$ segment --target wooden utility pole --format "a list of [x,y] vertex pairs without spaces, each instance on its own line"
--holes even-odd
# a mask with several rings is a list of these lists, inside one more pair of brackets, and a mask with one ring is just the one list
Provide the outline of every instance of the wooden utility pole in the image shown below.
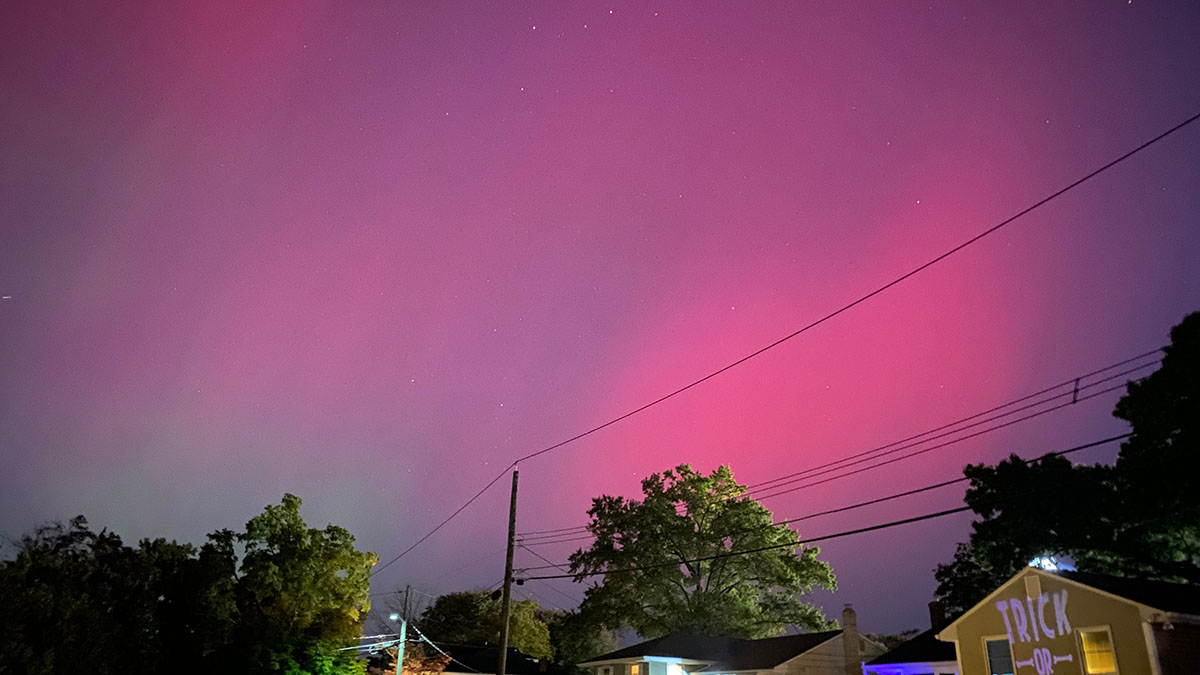
[[505,569],[502,597],[501,618],[501,629],[497,671],[497,675],[506,675],[506,662],[509,634],[511,587],[513,579],[513,567],[516,514],[518,479],[519,473],[515,468],[512,475],[512,482]]

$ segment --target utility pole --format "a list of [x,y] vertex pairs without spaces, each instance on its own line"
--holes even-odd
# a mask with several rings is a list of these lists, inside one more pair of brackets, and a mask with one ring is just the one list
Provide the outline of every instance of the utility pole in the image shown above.
[[411,585],[406,583],[404,598],[403,612],[403,616],[406,621],[410,618],[409,614],[410,610],[409,600]]
[[518,481],[519,471],[514,469],[512,475],[512,482],[505,570],[502,597],[500,647],[497,669],[497,675],[506,675],[506,662],[509,634],[511,587],[513,579],[513,565]]

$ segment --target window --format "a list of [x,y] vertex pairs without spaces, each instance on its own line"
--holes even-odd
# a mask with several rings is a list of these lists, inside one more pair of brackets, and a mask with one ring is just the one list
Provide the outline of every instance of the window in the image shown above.
[[682,668],[679,664],[672,663],[667,665],[667,675],[684,675],[684,672]]
[[642,675],[641,663],[635,663],[630,666],[630,675]]
[[1107,627],[1098,629],[1081,629],[1079,633],[1084,661],[1084,672],[1088,675],[1117,673],[1115,654],[1110,633]]
[[1014,670],[1011,649],[1007,639],[985,639],[985,646],[990,675],[1014,675]]

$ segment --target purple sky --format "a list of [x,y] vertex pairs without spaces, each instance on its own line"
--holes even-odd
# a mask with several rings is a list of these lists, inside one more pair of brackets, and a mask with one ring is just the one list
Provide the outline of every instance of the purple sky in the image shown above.
[[[0,413],[0,531],[13,536],[45,520],[82,514],[130,539],[153,535],[196,541],[218,527],[236,527],[287,491],[303,496],[309,522],[343,524],[386,561],[430,529],[512,460],[633,408],[770,342],[906,271],[1200,111],[1200,6],[1193,2],[981,3],[425,3],[292,1],[273,3],[13,3],[0,26]],[[1165,343],[1169,327],[1200,305],[1200,126],[1185,131],[904,284],[739,368],[643,414],[523,466],[519,530],[581,525],[591,496],[638,493],[641,476],[686,461],[706,470],[724,462],[751,483],[900,438]],[[853,601],[865,631],[924,626],[934,564],[948,559],[970,520],[961,516],[832,542],[823,547],[842,588],[816,597],[832,613]],[[1124,430],[1110,415],[1114,395],[884,469],[767,501],[784,518],[956,476],[963,463],[1055,450]],[[493,584],[502,574],[507,480],[425,544],[377,577],[375,591],[410,583],[429,594]],[[946,490],[802,524],[813,536],[960,504],[960,492]],[[517,592],[564,605],[580,588],[529,582]],[[538,550],[555,561],[574,550],[564,543]],[[1111,458],[1113,446],[1078,457]],[[517,565],[542,564],[522,550]]]

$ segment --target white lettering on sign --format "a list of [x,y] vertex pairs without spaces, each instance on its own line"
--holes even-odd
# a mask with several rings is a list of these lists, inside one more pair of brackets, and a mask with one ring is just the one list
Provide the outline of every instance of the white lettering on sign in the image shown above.
[[1029,642],[1031,639],[1027,629],[1027,620],[1024,607],[1020,601],[1016,599],[1009,599],[1009,605],[1015,629],[1018,637],[1021,642]]
[[[1063,590],[1053,594],[1041,593],[1036,600],[1027,597],[1025,605],[1019,599],[999,600],[995,605],[1002,617],[1007,635],[1010,643],[1040,642],[1042,638],[1051,639],[1059,635],[1070,633],[1072,629],[1066,613],[1067,601],[1067,591]],[[1046,618],[1046,605],[1052,605],[1054,612],[1054,628],[1052,629]]]
[[1007,612],[1008,604],[1005,600],[996,601],[996,607],[1001,613],[1004,623],[1007,636],[1010,644],[1013,642],[1013,638],[1012,631]]
[[[1042,593],[1035,597],[1027,597],[1023,603],[1020,599],[998,600],[994,605],[1001,615],[1010,645],[1030,643],[1036,645],[1042,641],[1069,634],[1072,630],[1067,614],[1067,590],[1062,590],[1055,593]],[[1038,675],[1052,675],[1055,664],[1064,661],[1073,662],[1072,654],[1054,655],[1047,647],[1034,646],[1031,659],[1014,661],[1018,669],[1025,667],[1034,669]],[[1047,615],[1048,606],[1053,608],[1054,619],[1052,627]]]
[[1067,595],[1066,589],[1053,596],[1053,602],[1056,620],[1056,630],[1061,636],[1071,632],[1071,627],[1066,615]]
[[1056,634],[1049,626],[1046,622],[1045,617],[1045,608],[1047,604],[1047,594],[1043,593],[1038,596],[1038,608],[1037,612],[1038,620],[1044,635],[1049,639],[1054,638]]

